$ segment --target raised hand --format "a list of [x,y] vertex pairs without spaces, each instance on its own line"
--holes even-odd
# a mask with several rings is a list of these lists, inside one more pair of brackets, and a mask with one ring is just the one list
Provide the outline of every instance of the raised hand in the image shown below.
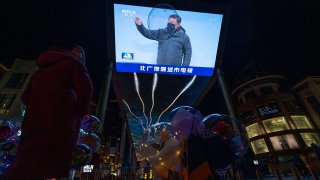
[[141,19],[139,17],[135,17],[134,21],[135,19],[135,22],[136,25],[141,25],[142,23]]

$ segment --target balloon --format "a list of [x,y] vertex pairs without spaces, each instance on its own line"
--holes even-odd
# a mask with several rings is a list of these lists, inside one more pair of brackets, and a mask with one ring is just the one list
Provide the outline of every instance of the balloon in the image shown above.
[[9,120],[5,121],[4,120],[1,124],[1,126],[7,126],[11,129],[15,128],[15,126],[13,122]]
[[5,121],[1,124],[0,129],[0,142],[3,142],[4,141],[15,133],[14,128],[15,130],[14,124],[10,121]]
[[2,163],[11,164],[13,161],[14,157],[9,154],[4,153],[1,157],[1,161]]
[[82,136],[88,134],[87,132],[86,132],[82,129],[80,129],[79,134],[79,136]]
[[81,127],[85,132],[90,133],[96,133],[99,129],[101,125],[101,121],[96,117],[92,115],[85,115],[82,122]]
[[169,138],[169,133],[166,131],[162,131],[160,134],[160,140],[163,141],[167,141]]
[[13,136],[9,138],[8,139],[1,143],[0,144],[0,149],[6,153],[12,155],[10,156],[15,156],[16,154],[20,139],[19,136]]
[[149,162],[152,168],[153,172],[155,178],[166,179],[168,176],[168,171],[171,170],[175,171],[180,161],[181,153],[182,150],[180,142],[177,139],[172,137],[167,141],[162,149],[157,153],[153,156],[149,158]]
[[192,107],[188,106],[181,106],[176,108],[169,113],[168,118],[171,123],[170,129],[173,135],[177,137],[179,139],[186,139],[189,135],[191,133],[196,134],[197,132],[197,128],[203,118],[203,117],[200,112],[196,109]]
[[240,121],[236,119],[234,119],[227,115],[219,114],[212,114],[205,117],[199,126],[199,132],[203,139],[204,137],[204,145],[209,164],[213,169],[217,171],[221,170],[225,171],[233,161],[243,156],[247,150],[249,145],[249,141],[245,133],[245,130]]
[[16,146],[14,142],[3,142],[5,143],[1,143],[1,150],[7,152],[11,150]]
[[14,157],[16,156],[17,149],[20,141],[20,133],[19,128],[14,128],[13,131],[14,135],[10,136],[11,137],[6,138],[6,140],[1,142],[0,145],[0,149],[5,153]]
[[10,165],[13,161],[14,159],[14,157],[9,154],[5,153],[4,154],[0,156],[0,174],[2,174]]
[[169,122],[171,122],[174,117],[179,110],[182,109],[192,114],[198,113],[197,112],[198,110],[193,107],[189,106],[178,106],[169,113],[168,118]]
[[90,148],[90,147],[85,144],[78,144],[74,149],[73,154],[73,158],[71,166],[73,169],[77,169],[89,163],[92,157],[92,152]]
[[[158,30],[160,29],[164,31],[167,26],[168,20],[170,15],[177,15],[177,12],[171,5],[167,4],[159,4],[152,9],[149,14],[147,23],[148,25],[149,30]],[[152,37],[158,40],[165,40],[169,38],[170,36],[169,32],[168,35],[159,37],[154,31],[151,31],[151,35],[154,36]]]
[[140,142],[142,143],[136,148],[137,154],[138,152],[141,159],[146,159],[156,154],[157,152],[157,147],[154,147],[154,145],[149,143],[150,142],[145,141],[144,142]]
[[151,127],[151,133],[149,134],[153,135],[153,142],[154,140],[157,144],[160,141],[165,141],[169,138],[170,134],[170,123],[165,122],[161,122],[159,123],[153,124]]
[[93,153],[96,153],[98,150],[100,146],[101,142],[100,138],[95,134],[91,133],[87,133],[89,134],[84,134],[80,135],[80,139],[79,143],[81,144],[85,144],[90,147]]

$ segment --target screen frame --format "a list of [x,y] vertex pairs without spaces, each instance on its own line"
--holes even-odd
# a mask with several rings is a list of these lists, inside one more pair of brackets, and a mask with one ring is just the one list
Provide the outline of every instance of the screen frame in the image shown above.
[[141,0],[143,1],[135,0],[114,0],[110,1],[106,1],[106,18],[107,24],[106,22],[107,28],[107,54],[108,60],[113,61],[115,65],[114,70],[116,65],[116,57],[115,42],[116,44],[115,35],[114,8],[114,4],[118,4],[138,6],[147,7],[153,7],[159,4],[169,4],[178,10],[206,13],[222,14],[223,16],[220,34],[217,51],[216,60],[214,68],[214,72],[212,75],[213,77],[216,72],[216,69],[221,66],[226,39],[227,33],[228,23],[230,18],[231,10],[231,4],[227,1],[223,1],[219,0],[215,1],[205,0],[200,1],[184,0],[185,1],[180,0],[176,0],[171,2],[160,0],[155,1]]
[[[169,4],[178,10],[195,12],[206,13],[222,14],[223,16],[220,33],[220,37],[219,39],[214,69],[212,76],[203,76],[210,79],[209,83],[205,86],[203,91],[193,105],[195,107],[197,107],[205,96],[211,89],[217,81],[217,68],[222,69],[222,63],[225,45],[226,45],[229,24],[231,16],[232,6],[231,0],[177,0],[169,2],[170,1],[160,0],[151,1],[147,0],[105,0],[105,8],[107,40],[107,58],[109,62],[113,62],[113,72],[125,74],[130,72],[116,72],[116,65],[115,34],[114,9],[114,4],[120,4],[138,6],[149,7],[153,7],[159,4]],[[176,76],[175,74],[170,76]],[[116,77],[114,80],[118,80]],[[126,111],[123,108],[122,111]]]
[[[176,0],[171,2],[162,0],[156,0],[152,1],[148,0],[106,0],[106,13],[105,11],[106,19],[107,41],[107,55],[108,61],[113,62],[113,78],[112,76],[113,87],[118,99],[123,97],[120,87],[119,83],[121,79],[125,75],[133,73],[125,72],[116,72],[116,62],[115,35],[114,8],[114,4],[120,4],[137,6],[148,7],[153,7],[159,4],[169,4],[177,10],[196,12],[205,13],[222,14],[223,16],[220,34],[214,68],[214,71],[211,77],[209,76],[203,76],[198,78],[206,79],[210,81],[204,86],[202,91],[199,96],[198,95],[193,104],[193,107],[197,107],[202,100],[217,80],[217,68],[220,68],[223,57],[224,50],[225,44],[227,37],[227,31],[231,13],[231,3],[227,0],[184,0]],[[120,108],[124,116],[123,122],[126,123],[122,126],[127,130],[122,135],[124,138],[127,134],[130,139],[130,143],[134,143],[130,133],[131,129],[129,127],[129,121],[126,115],[126,108],[124,107],[124,103],[119,103]],[[124,158],[123,157],[124,149],[124,144],[120,151],[120,157]],[[179,75],[169,75],[172,76],[180,76],[182,79],[186,77]],[[136,159],[136,155],[134,152],[133,155]]]

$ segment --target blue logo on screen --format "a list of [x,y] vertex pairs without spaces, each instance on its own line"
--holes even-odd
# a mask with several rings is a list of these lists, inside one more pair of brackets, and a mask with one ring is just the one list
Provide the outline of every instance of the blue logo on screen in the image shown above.
[[123,58],[121,59],[133,60],[134,58],[134,54],[132,53],[122,53],[121,57]]

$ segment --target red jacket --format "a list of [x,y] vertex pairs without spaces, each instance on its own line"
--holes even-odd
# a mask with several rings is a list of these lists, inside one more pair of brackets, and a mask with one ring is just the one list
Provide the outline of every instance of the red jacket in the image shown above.
[[87,70],[85,66],[81,64],[71,52],[56,48],[54,48],[38,56],[36,62],[40,69],[33,75],[21,99],[26,106],[26,111],[24,119],[21,126],[22,131],[21,140],[17,154],[16,160],[8,170],[7,177],[49,178],[68,177],[68,174],[72,158],[72,151],[77,142],[82,116],[87,112],[93,89],[91,81]]

